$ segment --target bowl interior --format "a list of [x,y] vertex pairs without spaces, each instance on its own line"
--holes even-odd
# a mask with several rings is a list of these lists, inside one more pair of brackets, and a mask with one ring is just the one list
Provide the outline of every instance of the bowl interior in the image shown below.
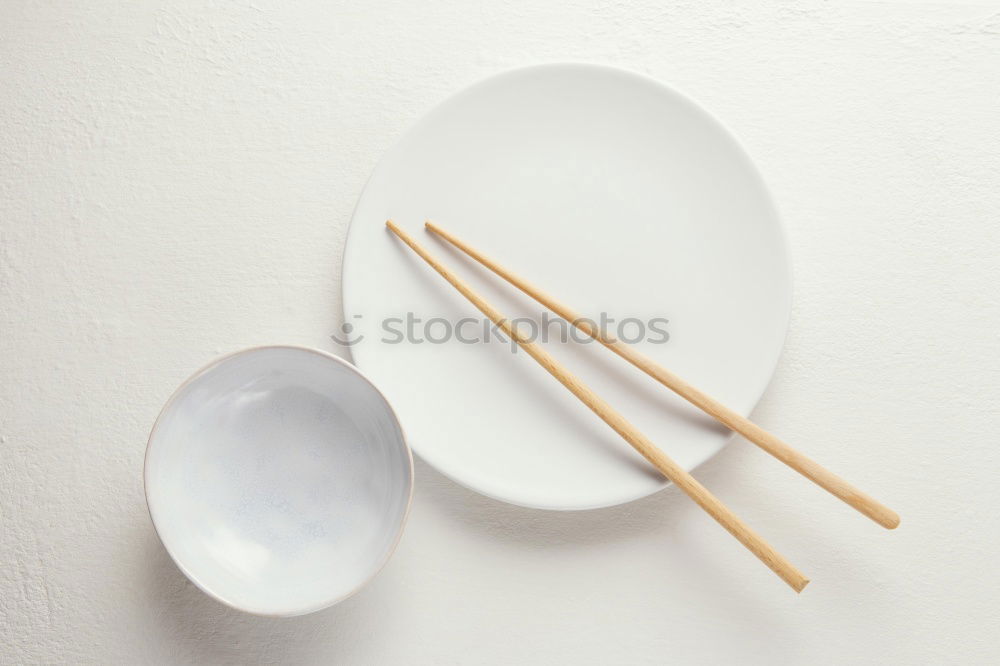
[[351,366],[323,353],[299,348],[267,347],[231,355],[202,370],[180,388],[161,413],[151,436],[146,459],[146,492],[151,516],[161,540],[179,567],[203,590],[228,604],[250,612],[271,615],[294,615],[325,607],[350,595],[376,573],[395,548],[408,508],[412,484],[412,460],[397,421],[384,397]]

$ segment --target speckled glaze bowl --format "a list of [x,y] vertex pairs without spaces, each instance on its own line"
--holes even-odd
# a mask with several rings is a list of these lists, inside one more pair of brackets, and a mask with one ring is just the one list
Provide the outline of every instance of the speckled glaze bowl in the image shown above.
[[293,616],[318,610],[345,599],[370,581],[388,560],[400,538],[412,497],[413,471],[412,456],[394,412],[379,390],[350,364],[324,352],[305,348],[276,346],[249,349],[216,360],[183,383],[166,404],[151,431],[145,459],[144,480],[148,508],[158,536],[179,568],[203,591],[229,606],[258,615]]

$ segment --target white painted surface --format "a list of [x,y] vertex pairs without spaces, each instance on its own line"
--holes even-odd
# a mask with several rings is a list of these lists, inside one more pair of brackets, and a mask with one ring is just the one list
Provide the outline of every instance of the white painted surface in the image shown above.
[[[1000,15],[993,4],[793,3],[758,7],[718,4],[408,3],[275,3],[214,7],[196,1],[158,10],[132,3],[6,3],[0,11],[0,645],[2,663],[699,663],[984,663],[997,660],[1000,525],[996,423],[1000,401],[1000,224],[1000,112]],[[377,158],[411,120],[460,86],[509,67],[565,59],[615,63],[672,82],[731,125],[765,173],[788,226],[796,280],[791,330],[782,363],[755,417],[901,511],[904,524],[894,533],[883,531],[746,444],[731,446],[697,474],[814,579],[802,596],[792,594],[674,490],[611,510],[564,515],[513,508],[466,492],[418,462],[414,510],[398,553],[373,585],[341,606],[294,620],[262,619],[227,609],[201,593],[178,572],[153,534],[142,498],[141,465],[146,434],[162,403],[184,377],[217,354],[258,343],[287,342],[330,348],[328,337],[339,324],[339,254],[355,199]]]

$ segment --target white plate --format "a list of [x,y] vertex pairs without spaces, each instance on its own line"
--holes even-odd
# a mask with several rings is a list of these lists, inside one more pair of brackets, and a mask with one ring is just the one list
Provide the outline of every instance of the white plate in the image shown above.
[[[417,452],[446,475],[484,494],[519,505],[557,509],[585,509],[627,502],[663,488],[666,483],[629,446],[522,352],[513,355],[506,343],[393,344],[383,321],[411,312],[425,320],[440,316],[452,322],[479,314],[457,292],[384,229],[385,219],[394,218],[509,316],[539,316],[542,309],[420,229],[428,217],[587,316],[667,318],[668,341],[649,327],[641,350],[743,414],[748,414],[766,387],[783,344],[790,308],[790,278],[783,231],[770,195],[748,156],[720,123],[686,97],[654,80],[617,69],[584,65],[551,65],[512,71],[478,83],[441,104],[410,129],[378,164],[356,207],[345,251],[343,274],[344,306],[355,362],[381,386],[395,406]],[[546,347],[683,466],[692,469],[720,450],[730,433],[599,345],[549,341]],[[428,332],[440,339],[446,326],[436,321]],[[422,339],[424,323],[413,327]]]
[[297,347],[263,347],[233,354],[211,364],[184,383],[166,404],[151,432],[145,463],[145,488],[150,515],[163,544],[181,570],[206,593],[235,608],[262,615],[289,616],[314,611],[346,598],[370,580],[388,559],[399,538],[411,499],[412,460],[394,413],[379,391],[352,366],[326,353]]

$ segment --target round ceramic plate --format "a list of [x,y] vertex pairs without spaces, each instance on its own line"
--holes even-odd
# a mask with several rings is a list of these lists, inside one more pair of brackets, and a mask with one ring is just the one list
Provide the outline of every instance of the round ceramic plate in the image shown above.
[[546,348],[687,470],[716,454],[731,436],[727,430],[596,343],[576,342],[557,321],[544,321],[541,307],[421,229],[429,218],[588,317],[601,321],[654,359],[743,414],[749,413],[767,386],[783,344],[790,309],[790,278],[783,231],[770,195],[748,155],[721,124],[691,100],[657,81],[621,70],[589,65],[550,65],[512,71],[475,84],[432,110],[403,136],[378,164],[355,209],[344,257],[343,294],[346,328],[340,334],[358,365],[387,393],[419,455],[450,478],[486,495],[520,505],[554,509],[596,508],[634,500],[666,486],[665,481],[630,447],[522,351],[516,352],[484,325],[478,311],[384,228],[387,217],[394,219],[509,317],[534,318]]

